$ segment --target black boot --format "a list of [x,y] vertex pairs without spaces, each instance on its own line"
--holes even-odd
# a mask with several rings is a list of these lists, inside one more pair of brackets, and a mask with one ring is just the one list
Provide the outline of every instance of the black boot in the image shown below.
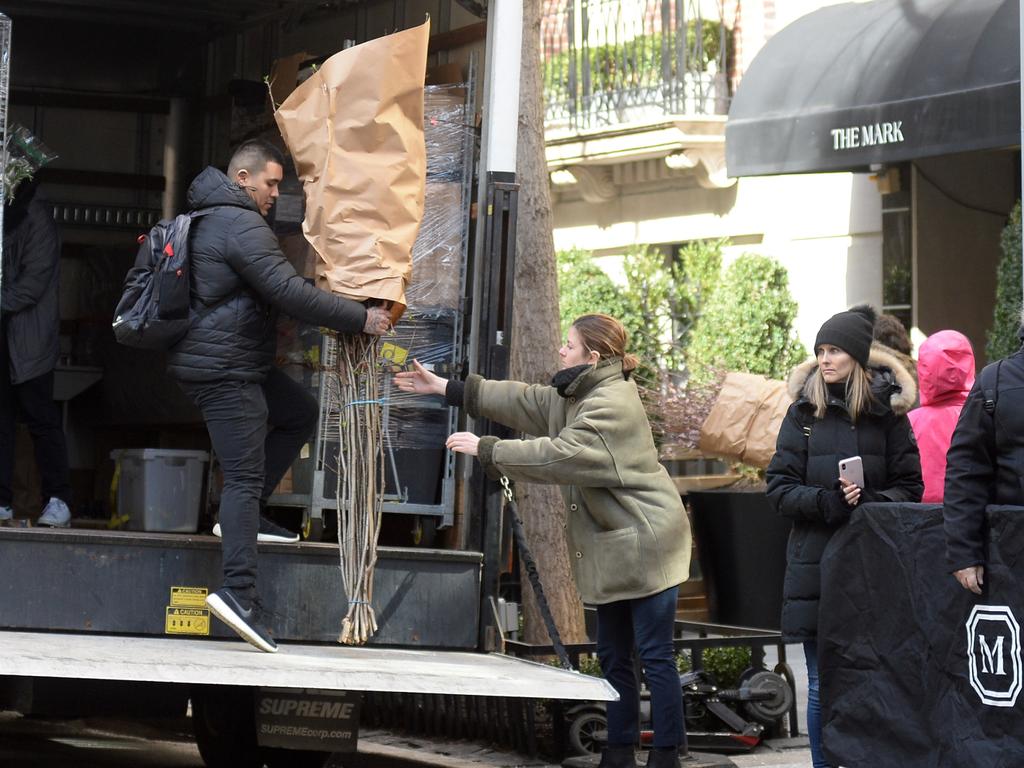
[[648,754],[647,768],[680,768],[680,762],[678,748],[653,748]]
[[631,746],[611,746],[604,748],[598,768],[638,768],[635,757],[634,748]]

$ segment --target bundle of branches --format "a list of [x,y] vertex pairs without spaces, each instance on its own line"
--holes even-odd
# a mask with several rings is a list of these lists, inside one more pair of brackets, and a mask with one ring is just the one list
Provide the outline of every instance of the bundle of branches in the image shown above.
[[374,571],[377,557],[376,547],[380,530],[384,474],[382,403],[377,365],[378,338],[361,335],[339,335],[336,339],[337,355],[329,374],[337,377],[338,427],[339,433],[337,501],[339,554],[344,588],[348,599],[348,611],[342,622],[339,642],[346,644],[364,644],[378,629],[372,604]]
[[718,398],[726,375],[724,371],[715,371],[699,382],[692,379],[683,385],[665,375],[660,377],[655,388],[643,388],[641,394],[646,406],[652,429],[663,457],[679,452],[697,450],[700,442],[701,430]]

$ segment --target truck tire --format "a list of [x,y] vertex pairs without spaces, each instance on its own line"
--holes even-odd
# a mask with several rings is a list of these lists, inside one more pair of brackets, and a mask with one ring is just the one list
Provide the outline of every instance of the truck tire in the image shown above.
[[257,743],[253,690],[248,688],[225,686],[194,686],[191,693],[193,729],[200,754],[207,768],[322,768],[333,753],[319,751],[261,747]]
[[256,733],[253,695],[250,689],[227,686],[194,686],[191,691],[193,731],[198,749],[207,768],[262,768],[263,761],[256,739]]

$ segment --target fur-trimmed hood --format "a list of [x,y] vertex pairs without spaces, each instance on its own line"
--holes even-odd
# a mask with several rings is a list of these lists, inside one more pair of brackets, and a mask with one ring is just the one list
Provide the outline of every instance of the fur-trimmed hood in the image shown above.
[[[889,392],[888,405],[897,416],[905,415],[915,404],[917,397],[917,386],[913,378],[897,357],[886,348],[878,344],[872,344],[868,364],[868,370],[872,378],[872,392],[877,396]],[[787,392],[794,401],[808,398],[807,389],[811,375],[819,367],[816,358],[812,358],[794,367],[787,380]]]

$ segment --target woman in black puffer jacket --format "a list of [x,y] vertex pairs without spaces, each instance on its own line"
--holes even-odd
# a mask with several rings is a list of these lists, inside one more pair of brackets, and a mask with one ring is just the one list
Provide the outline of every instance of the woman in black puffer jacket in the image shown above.
[[[914,381],[894,357],[871,344],[875,313],[870,307],[860,306],[833,316],[820,328],[815,343],[816,358],[795,368],[789,379],[789,390],[794,399],[780,428],[776,452],[767,470],[768,497],[781,514],[794,520],[788,546],[781,631],[786,641],[804,643],[809,683],[807,720],[814,768],[828,768],[822,750],[817,668],[817,630],[820,593],[820,560],[830,537],[847,520],[857,503],[893,501],[919,502],[923,489],[919,454],[906,413],[917,398]],[[838,461],[855,456],[863,458],[864,488],[839,480]]]

